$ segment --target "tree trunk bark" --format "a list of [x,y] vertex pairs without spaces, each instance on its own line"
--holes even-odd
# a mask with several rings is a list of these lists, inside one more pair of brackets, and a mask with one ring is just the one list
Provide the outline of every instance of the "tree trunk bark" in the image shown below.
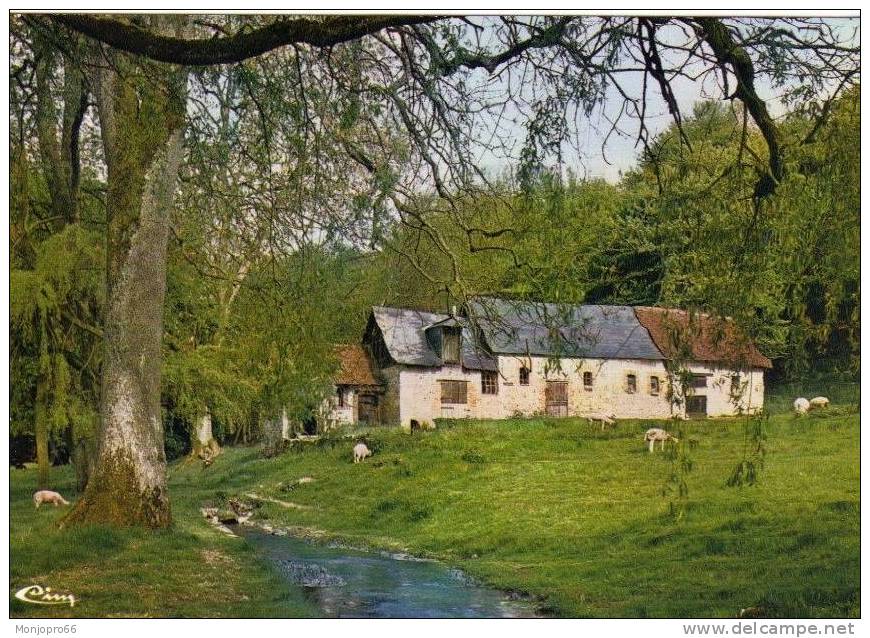
[[[101,62],[94,81],[108,173],[107,278],[104,355],[102,369],[101,428],[96,463],[85,493],[68,517],[66,522],[165,527],[172,521],[166,485],[166,465],[160,404],[161,354],[169,215],[173,202],[181,156],[186,102],[187,71],[159,64],[135,65],[126,56],[108,51],[110,63]],[[156,20],[174,20],[166,16],[152,16]]]
[[192,439],[191,455],[204,461],[210,462],[221,453],[220,444],[213,438],[212,419],[210,412],[206,412],[199,420],[196,426]]
[[45,378],[41,374],[37,382],[36,397],[34,409],[35,431],[37,466],[38,470],[37,485],[38,490],[49,488],[51,463],[49,457],[49,430],[47,409],[46,384]]
[[281,419],[281,440],[289,440],[291,437],[291,433],[290,422],[287,415],[286,408],[282,408]]
[[79,219],[79,183],[80,179],[79,140],[80,129],[88,104],[88,94],[85,78],[75,62],[65,55],[61,55],[64,80],[63,89],[63,108],[59,119],[51,84],[59,70],[55,43],[45,40],[41,33],[35,32],[33,38],[38,61],[35,66],[36,86],[36,98],[35,121],[41,167],[49,191],[53,215],[59,219],[54,226],[59,228],[68,223],[76,223]]
[[85,490],[94,466],[95,458],[96,433],[98,428],[98,422],[88,427],[82,427],[74,425],[69,428],[67,437],[70,451],[70,461],[73,466],[76,478],[76,492],[82,494]]

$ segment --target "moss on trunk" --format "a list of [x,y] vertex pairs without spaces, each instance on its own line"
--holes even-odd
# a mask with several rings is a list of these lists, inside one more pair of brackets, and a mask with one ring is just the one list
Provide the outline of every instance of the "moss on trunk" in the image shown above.
[[[179,68],[138,62],[116,52],[108,52],[112,64],[101,64],[94,78],[108,173],[107,284],[99,450],[93,472],[83,496],[65,522],[166,527],[171,521],[166,482],[166,467],[160,406],[161,352],[169,222],[181,156],[185,115],[187,71]],[[173,16],[150,16],[156,24],[167,26],[178,22]]]
[[190,455],[192,459],[201,459],[204,463],[209,464],[220,454],[221,450],[220,446],[213,436],[211,415],[208,413],[201,417],[192,433],[191,442],[191,451]]
[[117,453],[108,458],[103,458],[90,480],[83,496],[63,520],[63,524],[96,523],[118,526],[141,526],[155,528],[167,527],[171,521],[171,513],[168,495],[165,485],[143,486],[136,462],[132,456],[122,453]]

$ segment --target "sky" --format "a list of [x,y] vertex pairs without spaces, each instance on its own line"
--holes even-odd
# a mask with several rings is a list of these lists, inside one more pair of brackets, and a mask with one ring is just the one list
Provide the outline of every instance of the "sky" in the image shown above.
[[[564,164],[580,177],[589,179],[602,178],[612,182],[619,181],[620,174],[636,166],[642,147],[637,140],[637,122],[626,116],[621,123],[627,133],[607,136],[610,126],[608,119],[614,117],[622,102],[621,97],[612,86],[603,105],[588,118],[581,115],[574,124],[575,139],[578,143],[565,148]],[[710,99],[723,99],[721,88],[709,76],[706,82],[677,78],[671,83],[682,115],[692,114],[693,104]],[[651,138],[668,128],[674,122],[657,86],[649,86],[646,122]],[[786,110],[779,98],[783,88],[774,89],[767,78],[760,77],[755,88],[766,103],[774,119],[783,116]],[[508,160],[484,152],[478,161],[491,174],[504,173],[513,163]],[[856,28],[854,45],[859,44],[857,30],[859,18],[831,18],[826,21],[837,27],[838,33],[851,35]],[[642,75],[626,74],[623,86],[633,96],[641,95],[642,88]],[[519,122],[508,126],[519,146],[526,135],[521,117]]]

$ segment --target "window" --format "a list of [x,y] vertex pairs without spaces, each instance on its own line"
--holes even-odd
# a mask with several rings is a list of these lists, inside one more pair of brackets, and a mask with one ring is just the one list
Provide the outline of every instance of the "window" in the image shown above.
[[707,397],[702,395],[703,396],[692,396],[686,397],[686,412],[688,416],[695,417],[706,417],[707,413]]
[[741,391],[741,380],[739,374],[733,374],[731,377],[731,394],[739,394]]
[[341,408],[341,407],[345,407],[345,400],[344,391],[342,387],[337,387],[337,406]]
[[520,385],[529,385],[530,374],[530,370],[526,367],[522,366],[519,371],[519,381]]
[[650,376],[650,395],[659,395],[660,389],[660,381],[658,376]]
[[593,376],[591,372],[587,371],[583,373],[583,381],[584,389],[588,391],[592,391],[593,381]]
[[457,363],[459,360],[460,344],[460,330],[455,327],[444,327],[442,330],[442,358],[445,363]]
[[489,394],[493,395],[498,394],[498,373],[493,371],[482,371],[481,376],[481,384],[483,394]]
[[441,391],[441,404],[467,404],[467,382],[463,381],[440,381]]
[[707,388],[707,376],[702,374],[694,374],[691,376],[691,380],[690,384],[692,388]]
[[637,378],[635,374],[628,374],[626,378],[626,393],[636,393],[637,389]]

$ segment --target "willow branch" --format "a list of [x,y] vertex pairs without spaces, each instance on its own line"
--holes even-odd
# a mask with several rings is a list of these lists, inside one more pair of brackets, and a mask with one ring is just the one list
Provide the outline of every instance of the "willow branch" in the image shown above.
[[392,27],[437,21],[440,16],[401,15],[379,16],[331,16],[318,19],[305,18],[279,19],[265,26],[227,36],[204,39],[191,39],[160,35],[142,27],[118,18],[84,14],[55,14],[47,17],[52,21],[120,50],[161,62],[193,66],[202,66],[240,62],[289,44],[307,44],[321,48],[340,44]]

